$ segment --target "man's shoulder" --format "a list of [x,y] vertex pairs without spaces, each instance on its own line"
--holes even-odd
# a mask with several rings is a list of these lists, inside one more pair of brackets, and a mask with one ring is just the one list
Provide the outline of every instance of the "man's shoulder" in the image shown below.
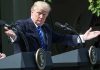
[[25,19],[20,19],[15,22],[16,23],[23,23],[31,21],[31,19],[29,18]]
[[33,23],[31,19],[32,18],[27,18],[29,19],[21,19],[16,21],[15,23],[15,27],[19,28],[23,30],[28,29],[32,27],[33,27]]
[[26,19],[20,19],[15,22],[15,25],[26,25],[32,23],[33,23],[31,19],[32,18],[28,18]]
[[51,32],[52,30],[51,26],[47,23],[46,24],[45,22],[44,27],[46,30],[46,31]]

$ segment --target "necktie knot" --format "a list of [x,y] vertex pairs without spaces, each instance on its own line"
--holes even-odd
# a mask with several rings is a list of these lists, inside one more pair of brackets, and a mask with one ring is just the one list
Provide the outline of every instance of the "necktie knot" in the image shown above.
[[41,26],[38,26],[37,29],[40,30],[41,28]]
[[41,27],[39,25],[37,29],[40,37],[41,35],[43,38],[43,33]]

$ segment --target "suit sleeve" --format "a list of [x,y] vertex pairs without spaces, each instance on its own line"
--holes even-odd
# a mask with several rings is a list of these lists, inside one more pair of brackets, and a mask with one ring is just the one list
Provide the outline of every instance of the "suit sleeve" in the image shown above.
[[53,33],[52,36],[52,41],[55,43],[60,43],[64,45],[71,46],[76,46],[80,43],[77,42],[78,35],[62,35],[57,33]]
[[15,53],[22,52],[20,51],[25,51],[26,49],[25,48],[25,44],[23,40],[22,35],[20,32],[23,32],[23,23],[22,25],[23,22],[19,20],[19,21],[16,22],[15,25],[16,30],[13,32],[15,32],[17,37],[15,41],[13,42],[14,52]]

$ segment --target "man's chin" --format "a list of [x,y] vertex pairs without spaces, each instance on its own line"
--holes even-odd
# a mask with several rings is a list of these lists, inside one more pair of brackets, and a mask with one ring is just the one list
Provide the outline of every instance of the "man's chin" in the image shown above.
[[41,25],[39,26],[43,25],[43,22],[38,22],[37,25]]
[[38,26],[42,26],[44,24],[40,23],[37,23]]

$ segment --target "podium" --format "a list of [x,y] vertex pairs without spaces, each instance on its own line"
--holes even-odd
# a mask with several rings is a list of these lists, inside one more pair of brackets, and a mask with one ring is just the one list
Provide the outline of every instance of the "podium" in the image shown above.
[[[53,70],[67,70],[65,69],[72,70],[91,70],[91,68],[94,68],[92,67],[97,65],[100,66],[100,53],[100,48],[96,48],[97,56],[97,61],[95,65],[92,65],[89,60],[88,52],[88,48],[80,48],[78,49],[77,49],[67,52],[59,54],[52,56],[52,61],[53,65],[51,66],[53,66]],[[100,67],[99,68],[98,70],[100,70]]]
[[[67,52],[63,53],[52,56],[47,52],[46,53],[46,59],[47,57],[46,62],[46,66],[44,70],[68,70],[66,69],[71,70],[92,70],[90,69],[92,65],[90,63],[88,55],[88,49],[86,48],[81,48],[79,49],[74,50]],[[23,53],[19,53],[12,55],[0,60],[0,70],[39,70],[35,61],[34,53],[32,52],[21,52]],[[98,69],[96,70],[100,70],[100,48],[96,48],[97,54],[97,61],[96,65],[98,65]]]
[[[35,60],[34,53],[30,52],[22,52],[24,53],[19,53],[12,55],[0,60],[0,70],[39,70],[36,64]],[[47,57],[45,70],[49,70],[51,67],[51,61],[50,57],[52,57],[48,54],[47,53],[48,56]]]

